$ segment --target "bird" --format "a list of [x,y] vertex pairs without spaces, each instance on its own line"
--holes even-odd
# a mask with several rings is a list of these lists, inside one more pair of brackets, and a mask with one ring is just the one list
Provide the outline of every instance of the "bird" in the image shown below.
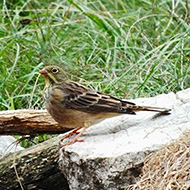
[[74,134],[77,134],[72,140],[62,145],[61,147],[72,144],[76,142],[80,142],[79,138],[89,127],[102,121],[108,118],[114,117],[122,114],[126,114],[135,115],[139,111],[147,111],[158,112],[162,114],[170,114],[170,109],[158,107],[144,106],[140,106],[130,101],[120,99],[116,97],[94,90],[80,84],[80,83],[70,80],[64,70],[60,67],[56,65],[51,66],[46,66],[38,72],[44,77],[45,85],[43,93],[46,108],[49,113],[53,118],[56,121],[62,126],[67,129],[75,129],[70,132],[61,139],[61,142],[68,138]]

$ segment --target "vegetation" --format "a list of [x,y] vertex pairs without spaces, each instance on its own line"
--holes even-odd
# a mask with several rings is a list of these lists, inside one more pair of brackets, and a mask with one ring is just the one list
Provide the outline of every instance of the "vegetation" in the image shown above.
[[184,1],[176,1],[168,0],[156,1],[146,0],[142,1],[134,0],[130,1],[126,0],[117,0],[113,1],[105,0],[85,0],[57,0],[51,1],[43,0],[39,1],[35,0],[5,0],[0,3],[1,12],[0,17],[0,86],[1,91],[0,96],[0,110],[31,108],[39,109],[43,108],[42,91],[44,83],[38,72],[44,65],[59,64],[69,73],[70,78],[88,86],[112,95],[122,98],[130,99],[140,97],[148,97],[163,93],[175,92],[189,87],[190,83],[190,42],[190,31],[189,4],[188,0]]

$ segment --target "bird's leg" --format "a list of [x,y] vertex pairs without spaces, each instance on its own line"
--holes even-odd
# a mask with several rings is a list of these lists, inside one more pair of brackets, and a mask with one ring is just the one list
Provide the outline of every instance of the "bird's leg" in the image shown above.
[[90,125],[87,123],[85,123],[83,129],[73,140],[68,143],[68,145],[72,144],[76,142],[81,142],[84,140],[78,140],[78,139],[87,129]]
[[68,138],[74,134],[78,134],[79,133],[78,130],[79,130],[83,127],[79,127],[70,132],[61,139],[61,141],[66,140],[64,139]]
[[[83,140],[78,140],[78,139],[87,129],[91,124],[89,122],[85,122],[84,125],[83,130],[77,134],[77,135],[74,139],[69,142],[66,143],[60,146],[62,147],[59,148],[65,147],[63,146],[74,144],[76,142],[83,142]],[[81,127],[78,129],[77,127],[78,130],[74,130],[74,131],[78,131],[80,129]]]

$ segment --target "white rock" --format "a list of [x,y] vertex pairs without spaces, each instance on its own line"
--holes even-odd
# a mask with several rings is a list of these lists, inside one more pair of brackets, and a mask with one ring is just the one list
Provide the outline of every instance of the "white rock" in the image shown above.
[[124,115],[105,120],[98,124],[90,127],[81,138],[83,138],[85,142],[78,142],[60,149],[60,168],[67,179],[71,190],[86,190],[91,189],[96,190],[103,189],[110,190],[117,190],[125,187],[130,184],[135,182],[135,178],[138,177],[140,165],[142,164],[145,157],[152,152],[157,150],[164,145],[179,137],[184,131],[190,129],[190,89],[181,91],[176,94],[172,93],[159,95],[152,98],[140,98],[132,101],[138,105],[142,105],[162,107],[171,108],[172,110],[170,115],[155,117],[157,113],[151,112],[138,112],[137,115]]
[[23,147],[22,147],[18,144],[16,143],[16,139],[14,137],[10,136],[0,136],[0,157],[5,155],[6,154],[10,152],[13,152],[18,151],[23,149]]

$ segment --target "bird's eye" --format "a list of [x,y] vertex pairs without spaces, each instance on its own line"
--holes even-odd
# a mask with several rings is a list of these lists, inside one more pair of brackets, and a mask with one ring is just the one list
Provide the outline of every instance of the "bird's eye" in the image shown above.
[[52,68],[52,73],[55,74],[59,71],[58,70],[57,68]]

